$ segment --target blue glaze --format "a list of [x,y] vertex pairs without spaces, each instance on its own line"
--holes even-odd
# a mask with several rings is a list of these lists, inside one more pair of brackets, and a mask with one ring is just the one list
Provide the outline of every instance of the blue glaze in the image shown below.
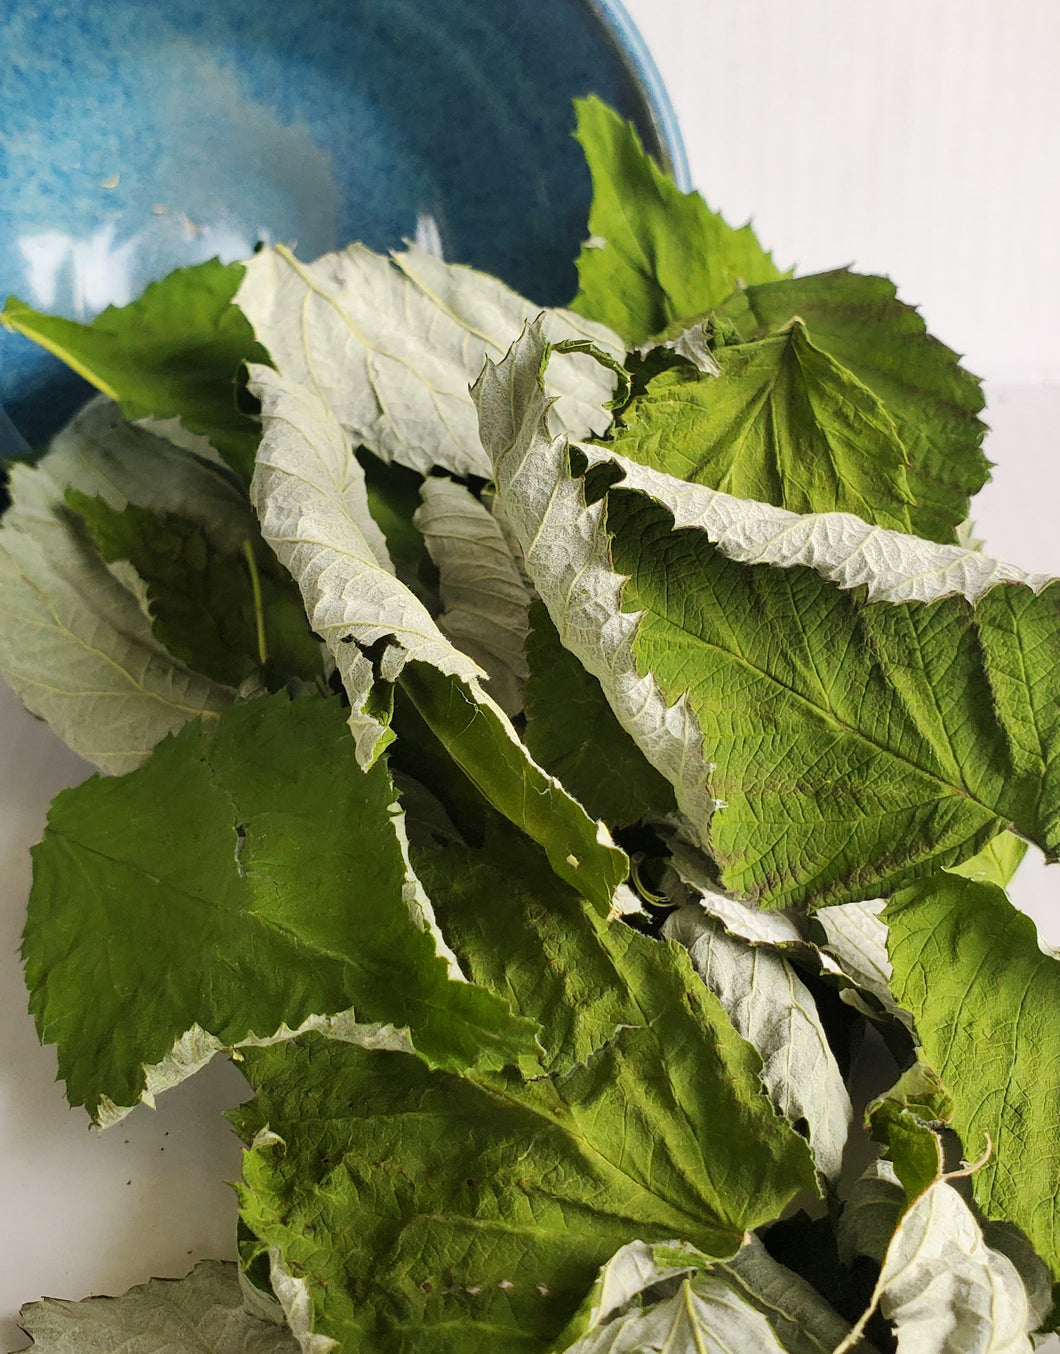
[[[380,250],[417,236],[451,258],[487,269],[543,304],[562,303],[575,291],[574,257],[585,231],[590,182],[574,140],[571,98],[594,91],[637,122],[648,146],[686,178],[679,138],[658,76],[620,4],[605,0],[107,0],[4,0],[0,22],[0,300],[11,292],[39,308],[87,320],[109,303],[124,304],[169,269],[218,255],[226,261],[247,256],[259,240],[290,242],[307,259],[357,238]],[[34,345],[0,331],[0,401],[23,436],[38,445],[84,400],[85,384]]]

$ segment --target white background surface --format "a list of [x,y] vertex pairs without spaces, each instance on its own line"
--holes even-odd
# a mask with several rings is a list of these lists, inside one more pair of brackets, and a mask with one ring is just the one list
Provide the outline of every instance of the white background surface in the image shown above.
[[[1060,6],[1047,0],[755,0],[627,0],[667,83],[683,129],[695,183],[735,225],[753,215],[758,233],[781,265],[812,271],[845,264],[894,276],[905,299],[920,305],[931,329],[988,379],[989,454],[998,466],[974,513],[988,550],[1027,567],[1060,572],[1060,473],[1056,453],[1060,406],[1060,264],[1056,257],[1060,131],[1052,73],[1060,66]],[[182,1275],[198,1257],[232,1255],[236,1206],[225,1181],[238,1178],[238,1146],[218,1112],[241,1099],[241,1078],[232,1066],[218,1062],[169,1097],[155,1115],[144,1108],[101,1137],[90,1131],[83,1112],[66,1109],[52,1050],[39,1048],[28,1017],[16,953],[29,877],[28,847],[39,837],[52,793],[83,775],[82,766],[8,697],[0,699],[0,1183],[0,1350],[21,1344],[13,1319],[19,1304],[45,1293],[68,1297],[121,1290],[152,1275]],[[1059,891],[1044,867],[1024,869],[1018,894],[1051,941],[1060,944]]]

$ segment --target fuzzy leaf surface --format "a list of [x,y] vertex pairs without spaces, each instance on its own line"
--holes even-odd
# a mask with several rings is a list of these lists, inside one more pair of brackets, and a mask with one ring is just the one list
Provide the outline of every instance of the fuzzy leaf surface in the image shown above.
[[661,933],[687,949],[698,974],[723,1005],[739,1034],[754,1047],[763,1059],[762,1081],[774,1107],[793,1125],[802,1119],[819,1170],[828,1180],[837,1181],[853,1113],[841,1073],[830,1048],[813,997],[783,955],[768,947],[751,945],[727,933],[722,923],[694,903],[670,914]]
[[[191,1073],[216,1050],[291,1032],[311,1018],[342,1016],[344,1026],[369,1022],[409,1030],[416,1049],[434,1064],[458,1067],[481,1057],[499,1067],[533,1046],[532,1026],[511,1019],[500,1000],[466,983],[452,981],[429,933],[415,925],[409,910],[410,873],[395,818],[394,793],[385,764],[360,772],[338,700],[278,696],[232,706],[209,734],[196,722],[161,744],[144,766],[121,778],[91,780],[56,797],[42,843],[34,848],[34,879],[23,949],[32,1008],[43,1042],[55,1043],[70,1101],[105,1119]],[[378,1028],[353,1037],[379,1038]]]
[[647,1307],[634,1306],[570,1346],[566,1354],[787,1354],[766,1318],[719,1277],[707,1273],[680,1280],[674,1295]]
[[195,672],[168,652],[154,635],[137,590],[113,574],[63,500],[71,487],[87,495],[104,495],[114,511],[124,509],[131,497],[157,509],[179,511],[195,517],[218,541],[235,539],[250,512],[235,487],[217,468],[164,440],[123,424],[114,405],[96,401],[80,413],[36,466],[15,465],[9,474],[13,502],[0,527],[0,671],[31,712],[43,718],[73,750],[105,772],[122,773],[138,765],[161,739],[198,715],[211,720],[235,698],[231,687]]
[[781,275],[748,226],[734,230],[695,193],[683,193],[646,153],[635,129],[594,96],[576,103],[578,122],[576,136],[585,153],[593,181],[588,240],[578,257],[579,293],[572,304],[575,312],[610,326],[631,345],[642,344],[675,321],[700,315],[717,307],[742,283],[768,282]]
[[[759,1350],[782,1350],[784,1354],[829,1354],[850,1329],[805,1280],[774,1261],[757,1237],[751,1235],[731,1261],[710,1264],[708,1273],[702,1272],[703,1259],[685,1245],[650,1247],[639,1241],[626,1245],[602,1268],[588,1300],[567,1334],[580,1336],[564,1354],[640,1354],[641,1350],[657,1354],[702,1354],[703,1349],[734,1354],[755,1354]],[[872,1354],[871,1346],[862,1341],[858,1354]],[[682,1254],[687,1254],[688,1266],[680,1268]]]
[[148,286],[140,298],[124,307],[109,307],[88,325],[38,312],[14,297],[7,299],[1,323],[44,346],[106,395],[119,402],[126,418],[178,418],[189,431],[205,436],[245,482],[250,479],[257,440],[257,425],[237,407],[236,379],[243,362],[269,362],[268,354],[256,340],[247,319],[232,302],[243,278],[243,264],[223,265],[216,258],[194,267],[178,269]]
[[420,489],[424,481],[416,472],[394,462],[384,462],[361,447],[356,454],[364,473],[368,506],[371,517],[383,534],[387,551],[396,575],[433,613],[440,609],[437,570],[429,554],[422,534],[412,521],[421,504]]
[[183,1280],[154,1279],[133,1288],[120,1297],[93,1297],[77,1302],[48,1298],[23,1307],[19,1322],[32,1338],[36,1354],[112,1354],[119,1349],[135,1349],[138,1354],[297,1354],[298,1346],[289,1329],[246,1314],[236,1264],[204,1259]]
[[1016,1268],[1006,1256],[988,1246],[970,1208],[946,1180],[938,1180],[922,1193],[902,1216],[884,1257],[877,1287],[882,1315],[893,1324],[899,1354],[1030,1354],[1032,1347],[1029,1335],[1035,1323],[1026,1292]]
[[263,1249],[274,1246],[309,1285],[320,1334],[385,1351],[464,1354],[537,1349],[559,1335],[608,1256],[636,1236],[662,1241],[681,1235],[708,1257],[726,1258],[738,1250],[744,1230],[777,1213],[814,1175],[807,1146],[774,1112],[760,1089],[758,1056],[734,1033],[721,1007],[693,974],[685,952],[605,921],[542,868],[540,852],[507,830],[486,849],[470,853],[458,848],[416,861],[446,933],[473,980],[504,993],[517,1014],[541,1024],[541,1063],[536,1076],[429,1073],[404,1055],[374,1055],[317,1041],[247,1056],[247,1070],[259,1096],[239,1112],[239,1130],[249,1144],[267,1123],[269,1131],[246,1156],[242,1214]]
[[825,907],[815,913],[814,922],[819,925],[823,934],[818,936],[823,953],[834,961],[843,975],[853,984],[860,994],[859,1001],[867,995],[870,999],[869,1012],[884,1012],[911,1029],[913,1019],[896,1004],[890,988],[891,967],[887,949],[887,929],[879,916],[884,906],[884,900],[868,900]]
[[896,893],[886,909],[895,998],[913,1014],[924,1055],[952,1093],[955,1103],[953,1122],[969,1155],[977,1158],[991,1141],[992,1156],[971,1178],[975,1197],[987,1217],[1006,1219],[1021,1227],[1056,1278],[1060,1278],[1060,1232],[1054,1183],[1060,1168],[1060,1038],[1053,1015],[1060,1000],[1060,962],[1039,950],[1034,923],[1013,907],[999,887],[942,873]]
[[[830,1354],[848,1332],[849,1326],[806,1280],[775,1260],[756,1236],[750,1235],[732,1261],[716,1264],[712,1271],[722,1277],[751,1304],[763,1313],[780,1339],[787,1354]],[[856,1347],[858,1354],[875,1354],[874,1347],[863,1339]]]
[[385,703],[388,687],[398,681],[452,758],[488,801],[545,847],[552,868],[607,912],[616,887],[626,876],[626,858],[578,803],[532,760],[505,714],[482,688],[483,669],[448,640],[423,604],[393,573],[382,535],[368,511],[363,472],[335,415],[317,394],[266,368],[255,368],[253,386],[262,399],[263,435],[251,491],[266,540],[299,585],[310,626],[328,645],[350,700],[350,723],[360,764],[369,766],[393,737]]
[[721,883],[736,894],[775,906],[838,903],[884,893],[928,868],[956,864],[1010,826],[1054,854],[1060,846],[1056,706],[1049,698],[1060,672],[1060,586],[968,551],[885,530],[844,514],[796,514],[673,479],[600,447],[576,446],[551,435],[537,373],[546,351],[532,327],[500,367],[488,366],[475,389],[504,509],[523,547],[528,569],[566,645],[600,681],[611,706],[647,757],[674,785],[679,807],[722,870]]
[[795,319],[784,331],[752,342],[717,349],[718,375],[703,374],[674,366],[651,379],[644,393],[625,410],[613,444],[619,454],[684,480],[798,512],[847,512],[889,528],[911,531],[913,500],[907,481],[906,452],[886,408],[871,392],[813,342],[804,325]]
[[917,310],[898,300],[894,286],[888,279],[840,271],[750,286],[734,295],[721,312],[735,321],[744,341],[761,338],[798,316],[805,322],[815,343],[839,363],[882,402],[909,456],[908,483],[916,502],[911,528],[919,535],[945,543],[955,541],[955,529],[968,516],[969,500],[988,479],[988,464],[980,448],[986,428],[979,417],[984,402],[979,380],[959,366],[958,355],[929,335]]
[[[424,475],[438,465],[458,476],[491,475],[477,436],[475,412],[467,393],[486,356],[499,358],[541,307],[523,298],[496,279],[467,267],[445,263],[414,246],[388,257],[358,245],[304,264],[283,247],[263,249],[250,261],[236,299],[279,371],[293,382],[318,392],[355,445],[360,442],[385,461],[396,461]],[[612,376],[585,357],[563,357],[550,375],[550,393],[557,397],[556,418],[576,436],[603,432],[611,419],[601,407],[611,394]],[[611,331],[567,311],[546,311],[546,324],[551,340],[587,339],[621,359],[624,347]]]
[[531,593],[493,515],[466,487],[448,479],[432,477],[422,482],[421,505],[413,517],[413,525],[421,532],[438,572],[441,601],[445,608],[438,625],[461,650],[471,656],[489,676],[486,688],[509,717],[520,713],[523,703],[522,689],[527,675],[525,647]]

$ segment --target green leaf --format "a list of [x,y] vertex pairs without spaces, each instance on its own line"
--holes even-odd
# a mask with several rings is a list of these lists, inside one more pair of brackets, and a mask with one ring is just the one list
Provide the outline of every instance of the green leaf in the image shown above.
[[[1053,840],[1010,761],[1005,731],[997,722],[974,609],[962,599],[948,598],[930,605],[866,605],[862,594],[840,591],[807,568],[750,567],[725,559],[700,531],[675,532],[670,515],[639,495],[611,491],[606,512],[613,568],[628,579],[621,598],[625,611],[643,613],[633,646],[642,672],[652,672],[669,705],[685,696],[712,753],[711,791],[725,805],[708,820],[707,842],[727,888],[773,905],[851,901],[885,891],[931,866],[953,863],[975,852],[1011,821],[1044,840]],[[675,576],[684,580],[680,595],[667,584]]]
[[288,1328],[250,1316],[245,1310],[237,1265],[204,1259],[183,1279],[154,1279],[133,1288],[120,1297],[93,1297],[77,1302],[49,1298],[23,1306],[19,1323],[32,1338],[35,1354],[112,1354],[119,1349],[135,1348],[138,1354],[295,1354],[299,1346]]
[[528,571],[570,649],[600,681],[611,706],[652,764],[670,779],[690,829],[721,868],[722,887],[770,906],[819,906],[883,894],[931,868],[957,864],[1009,827],[1052,854],[1060,850],[1060,716],[1051,695],[1060,679],[1060,586],[965,550],[881,529],[844,514],[799,515],[674,479],[605,449],[552,439],[538,373],[547,353],[532,326],[500,367],[488,365],[475,389],[502,505],[523,549]]
[[631,345],[641,344],[674,321],[703,314],[720,305],[739,284],[769,282],[781,275],[748,226],[734,231],[696,193],[682,193],[645,152],[635,129],[595,97],[576,101],[578,124],[576,135],[586,155],[593,182],[593,197],[589,219],[589,238],[578,259],[580,290],[571,306],[576,312],[611,327]]
[[942,1143],[936,1130],[952,1118],[953,1101],[936,1073],[923,1062],[918,1061],[899,1078],[895,1086],[869,1104],[865,1117],[875,1139],[882,1144],[905,1193],[907,1203],[911,1204],[942,1175],[944,1163]]
[[537,601],[530,610],[531,629],[526,650],[530,673],[525,692],[526,722],[524,739],[533,758],[547,771],[558,778],[591,815],[615,826],[629,825],[646,814],[664,815],[675,808],[673,792],[667,781],[647,760],[614,715],[598,682],[562,644],[545,607]]
[[814,1176],[807,1146],[774,1112],[760,1092],[758,1056],[734,1033],[721,1007],[694,975],[684,952],[603,920],[551,875],[537,850],[506,828],[484,851],[455,849],[416,859],[444,926],[471,978],[505,993],[517,1013],[541,1024],[543,1071],[526,1081],[515,1075],[429,1073],[407,1056],[365,1053],[316,1041],[248,1055],[246,1067],[258,1097],[238,1112],[238,1131],[250,1143],[241,1198],[244,1219],[259,1239],[255,1250],[278,1248],[284,1269],[304,1280],[320,1334],[383,1351],[460,1352],[536,1349],[560,1333],[608,1256],[634,1237],[663,1241],[682,1236],[709,1258],[733,1255],[746,1229],[774,1216]]
[[126,419],[177,417],[189,431],[205,436],[244,481],[250,478],[258,436],[256,425],[236,404],[236,379],[243,362],[269,362],[268,354],[256,340],[245,316],[231,303],[245,273],[243,264],[223,265],[217,259],[179,270],[150,285],[139,299],[122,308],[110,306],[89,325],[38,312],[14,297],[7,299],[1,323],[45,347],[108,396],[120,403]]
[[1060,1277],[1060,1230],[1052,1204],[1060,1163],[1060,1096],[1057,1089],[1060,1060],[1060,1036],[1053,1014],[1060,1003],[1060,963],[1040,951],[1033,922],[1010,905],[1001,888],[941,873],[895,894],[886,909],[895,996],[913,1014],[927,1061],[936,1069],[955,1099],[953,1122],[969,1155],[977,1157],[990,1145],[991,1157],[971,1178],[976,1200],[988,1217],[1008,1219],[1020,1227],[1052,1270],[1054,1280]]
[[291,703],[282,695],[233,706],[210,734],[194,723],[160,745],[144,766],[122,778],[93,779],[56,797],[42,843],[34,849],[34,878],[23,950],[33,1012],[43,1041],[58,1044],[59,1066],[70,1100],[106,1121],[194,1071],[218,1049],[289,1035],[305,1023],[341,1036],[407,1048],[406,1027],[418,1052],[436,1065],[457,1066],[480,1059],[499,1067],[532,1047],[532,1027],[509,1017],[502,1002],[466,983],[451,981],[431,935],[413,922],[417,883],[405,860],[393,789],[384,763],[363,774],[358,767],[339,701],[309,698]]
[[993,839],[976,855],[950,868],[955,873],[973,880],[995,884],[1002,888],[1006,887],[1014,876],[1028,849],[1028,843],[1010,832],[1003,832]]
[[628,875],[626,855],[613,845],[606,829],[599,828],[559,782],[543,773],[528,755],[521,741],[509,729],[500,713],[477,701],[466,685],[426,662],[407,662],[399,679],[402,689],[451,758],[487,802],[544,848],[551,868],[605,914],[612,908],[615,891]]
[[235,698],[232,688],[191,670],[159,643],[142,608],[139,587],[109,571],[80,522],[65,508],[64,497],[71,487],[87,495],[101,495],[119,512],[133,496],[153,507],[187,513],[206,523],[219,541],[250,517],[249,506],[225,473],[194,455],[144,431],[122,424],[115,405],[100,401],[87,406],[35,467],[16,465],[10,470],[11,505],[0,527],[0,671],[31,712],[43,718],[73,750],[105,772],[120,773],[135,768],[164,736],[198,715],[211,720]]
[[968,515],[969,500],[988,479],[988,465],[980,447],[986,429],[979,417],[984,402],[979,380],[960,367],[957,355],[928,334],[918,311],[897,300],[895,287],[888,279],[841,271],[750,286],[734,295],[720,312],[735,321],[743,340],[759,339],[799,316],[817,345],[870,390],[886,410],[908,455],[908,483],[917,504],[912,516],[912,529],[921,536],[947,543],[955,541],[955,529]]
[[793,320],[783,331],[752,342],[717,349],[718,376],[704,375],[682,366],[666,370],[650,381],[645,392],[624,410],[612,445],[618,453],[678,478],[798,512],[849,512],[888,528],[911,531],[913,499],[906,478],[907,454],[887,410],[872,392],[812,341],[802,320]]
[[[414,245],[389,257],[358,244],[305,264],[284,247],[261,249],[249,263],[236,299],[279,372],[292,383],[317,392],[356,447],[359,442],[384,461],[395,461],[426,476],[437,465],[460,477],[476,475],[489,479],[489,468],[478,439],[468,385],[478,374],[486,355],[499,358],[527,321],[543,310],[492,277],[464,266],[444,263]],[[601,407],[611,394],[613,374],[583,356],[559,358],[550,378],[559,422],[578,436],[605,430],[611,418]],[[616,335],[565,310],[548,310],[544,318],[552,340],[587,339],[619,359],[625,354]]]
[[870,1105],[867,1112],[871,1115],[880,1104],[888,1103],[914,1114],[924,1122],[938,1125],[949,1124],[952,1120],[954,1108],[953,1098],[938,1074],[920,1058],[904,1071],[893,1086],[881,1097]]
[[156,511],[131,504],[118,511],[104,499],[67,490],[66,503],[81,518],[106,563],[128,560],[145,585],[154,635],[174,657],[213,680],[236,687],[255,670],[266,666],[274,689],[291,676],[312,680],[322,674],[320,646],[308,629],[298,590],[265,548],[252,515],[247,512],[247,534],[240,549],[226,550],[215,545],[199,523],[178,513]]
[[484,670],[447,639],[424,606],[394,575],[380,534],[368,510],[362,472],[332,411],[315,393],[266,368],[254,368],[254,386],[263,404],[263,435],[252,490],[264,537],[300,586],[311,627],[327,643],[350,700],[350,723],[360,764],[369,766],[394,736],[388,721],[388,684],[399,682],[436,736],[485,798],[546,848],[551,867],[606,913],[629,865],[625,856],[557,781],[537,767],[502,710],[483,690]]

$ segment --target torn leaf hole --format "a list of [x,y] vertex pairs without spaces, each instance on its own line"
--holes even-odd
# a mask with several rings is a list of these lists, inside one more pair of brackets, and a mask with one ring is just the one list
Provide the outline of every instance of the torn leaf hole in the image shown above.
[[241,878],[245,877],[246,873],[245,865],[242,858],[242,853],[247,834],[245,825],[237,825],[236,830],[236,839],[234,857],[238,875]]

